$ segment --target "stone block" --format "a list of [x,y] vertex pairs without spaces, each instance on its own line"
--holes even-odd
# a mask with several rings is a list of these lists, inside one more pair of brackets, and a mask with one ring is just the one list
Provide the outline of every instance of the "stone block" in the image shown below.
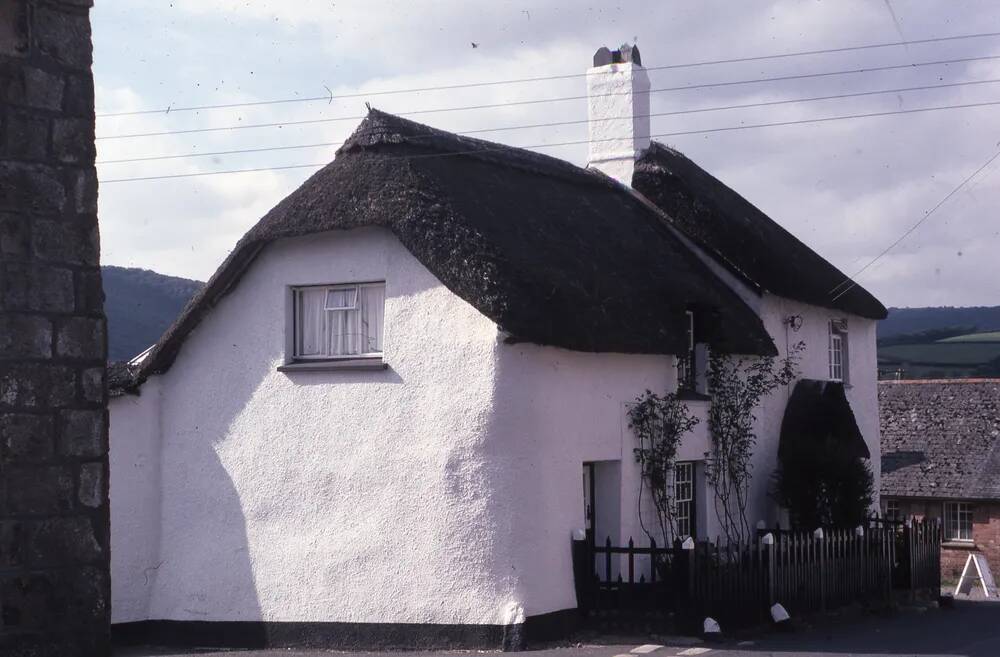
[[73,311],[76,306],[76,293],[73,272],[67,269],[29,263],[0,263],[0,306],[9,311],[21,310],[68,313]]
[[56,61],[69,67],[81,70],[89,70],[92,60],[91,28],[87,14],[64,11],[42,6],[36,6],[33,19],[33,41],[39,52],[48,56]]
[[59,323],[56,344],[56,352],[59,357],[98,360],[103,361],[105,357],[105,322],[103,318],[74,317]]
[[49,120],[19,112],[9,112],[4,128],[5,138],[1,154],[6,158],[23,160],[42,161],[48,156]]
[[20,566],[23,562],[23,553],[24,549],[23,540],[23,524],[18,521],[6,520],[8,521],[0,521],[0,569]]
[[50,320],[43,316],[19,314],[0,315],[0,359],[27,358],[47,358],[51,357],[52,327]]
[[75,211],[79,214],[87,214],[96,216],[98,209],[98,183],[95,169],[91,166],[80,170],[76,172],[73,191],[73,201]]
[[23,57],[27,55],[29,50],[28,43],[29,32],[28,21],[28,10],[26,0],[6,0],[0,4],[0,55],[5,55],[17,57]]
[[15,514],[38,515],[67,512],[73,509],[76,495],[72,473],[69,466],[45,466],[41,467],[9,465],[5,467],[4,482],[8,512]]
[[53,122],[52,137],[53,155],[61,161],[67,163],[92,163],[96,155],[94,136],[94,120],[90,118],[70,118],[66,119],[57,119]]
[[[15,630],[36,630],[45,629],[50,625],[52,609],[58,606],[55,594],[55,588],[49,574],[34,573],[29,575],[20,575],[8,576],[0,579],[0,618],[3,628],[7,632]],[[24,652],[26,656],[34,653]]]
[[30,253],[31,239],[31,233],[30,229],[31,223],[29,219],[12,213],[0,213],[0,260],[17,260],[24,259]]
[[81,386],[85,400],[91,402],[102,402],[104,399],[105,391],[106,367],[96,367],[83,370],[81,374]]
[[79,502],[87,507],[96,508],[100,506],[103,498],[104,480],[104,463],[95,462],[82,464],[80,468],[78,494]]
[[49,518],[33,521],[26,525],[27,543],[25,553],[26,561],[31,567],[58,566],[95,561],[101,557],[103,552],[94,530],[94,526],[89,517],[81,515]]
[[54,420],[50,415],[15,413],[0,413],[0,437],[3,461],[9,463],[45,461],[54,454]]
[[66,116],[77,117],[93,117],[95,112],[94,86],[92,77],[88,75],[71,75],[66,78],[65,87],[65,97],[63,105],[63,111]]
[[104,303],[104,296],[100,271],[97,267],[92,270],[76,272],[76,311],[80,313],[98,314],[103,313]]
[[90,215],[71,221],[63,221],[39,219],[32,222],[32,253],[37,260],[50,261],[67,264],[97,265],[99,258],[98,232],[96,216]]
[[74,370],[66,366],[43,363],[7,363],[0,361],[0,411],[7,409],[35,409],[64,408],[74,403],[76,394],[76,378]]
[[87,457],[98,457],[106,453],[105,429],[106,425],[106,410],[66,410],[60,412],[61,425],[59,430],[58,449],[59,453],[66,456]]
[[56,171],[46,166],[5,161],[0,161],[0,210],[54,214],[61,213],[66,199],[66,193],[61,179]]

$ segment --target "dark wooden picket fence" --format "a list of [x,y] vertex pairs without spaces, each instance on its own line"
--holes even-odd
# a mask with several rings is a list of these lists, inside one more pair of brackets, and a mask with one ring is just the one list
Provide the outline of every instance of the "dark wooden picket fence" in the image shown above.
[[725,546],[704,542],[658,546],[654,543],[638,548],[630,538],[628,546],[614,546],[608,538],[604,545],[592,546],[581,540],[573,543],[579,606],[585,610],[663,610],[697,618],[710,616],[729,628],[768,621],[772,604],[779,603],[791,614],[825,611],[857,602],[889,602],[894,588],[937,592],[940,585],[940,526],[936,521],[895,523],[873,518],[860,527],[849,529],[828,529],[818,532],[760,531],[757,540],[746,544]]

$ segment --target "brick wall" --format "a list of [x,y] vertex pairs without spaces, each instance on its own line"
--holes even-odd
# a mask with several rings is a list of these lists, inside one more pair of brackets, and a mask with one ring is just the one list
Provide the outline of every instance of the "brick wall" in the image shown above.
[[[1000,578],[1000,502],[971,502],[973,506],[973,541],[968,544],[946,542],[942,547],[942,580],[946,583],[956,583],[970,552],[976,551],[985,554],[995,578]],[[943,500],[899,500],[900,512],[904,517],[911,516],[918,518],[940,518],[943,513]]]
[[91,0],[1,0],[0,5],[0,325],[0,655],[107,655],[109,610],[107,436],[105,369],[106,335],[99,264],[96,175],[94,168],[94,113],[89,14]]

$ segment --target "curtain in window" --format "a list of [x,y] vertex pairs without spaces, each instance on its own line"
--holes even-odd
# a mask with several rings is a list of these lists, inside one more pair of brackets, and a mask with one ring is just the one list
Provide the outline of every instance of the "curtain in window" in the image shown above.
[[306,288],[298,291],[296,300],[297,306],[296,354],[300,356],[319,356],[324,355],[327,331],[325,306],[326,290],[322,288]]
[[359,333],[361,337],[360,353],[375,353],[382,352],[382,340],[384,313],[385,289],[382,285],[362,287],[359,291],[358,301],[359,311],[359,319],[361,326]]

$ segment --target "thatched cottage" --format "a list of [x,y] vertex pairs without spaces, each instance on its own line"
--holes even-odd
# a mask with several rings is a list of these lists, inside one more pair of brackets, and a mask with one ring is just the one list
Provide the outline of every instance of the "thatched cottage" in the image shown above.
[[[844,275],[729,188],[678,152],[649,140],[649,80],[635,50],[599,51],[590,71],[591,165],[584,169],[545,155],[448,133],[373,110],[327,165],[281,202],[245,235],[177,321],[121,381],[111,405],[111,461],[113,612],[118,634],[231,645],[499,645],[506,632],[555,632],[576,618],[569,536],[584,527],[618,542],[641,534],[636,511],[640,479],[626,417],[628,404],[645,391],[685,391],[691,411],[703,418],[710,401],[703,388],[707,349],[749,356],[783,354],[801,340],[800,377],[840,385],[875,464],[879,453],[874,324],[886,310],[860,286],[833,296]],[[677,457],[685,535],[714,539],[719,531],[703,469],[710,439],[704,421],[682,443]],[[778,522],[782,514],[767,494],[790,389],[773,393],[759,409],[750,508],[754,521]]]

